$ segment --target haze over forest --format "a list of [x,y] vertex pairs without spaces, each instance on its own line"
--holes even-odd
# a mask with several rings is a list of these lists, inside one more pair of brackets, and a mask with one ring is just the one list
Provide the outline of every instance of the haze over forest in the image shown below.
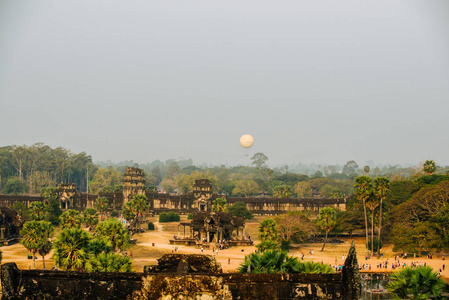
[[[0,145],[31,145],[39,141],[54,148],[63,147],[75,153],[86,152],[97,162],[110,160],[115,163],[128,160],[140,163],[171,159],[191,158],[196,165],[250,165],[250,157],[259,151],[267,155],[269,167],[305,164],[342,166],[354,159],[361,168],[370,161],[375,165],[418,165],[430,158],[440,165],[448,164],[449,70],[449,2],[445,0],[317,1],[150,1],[115,2],[111,1],[29,1],[3,0],[0,4]],[[238,144],[241,134],[253,134],[255,145],[246,151]]]

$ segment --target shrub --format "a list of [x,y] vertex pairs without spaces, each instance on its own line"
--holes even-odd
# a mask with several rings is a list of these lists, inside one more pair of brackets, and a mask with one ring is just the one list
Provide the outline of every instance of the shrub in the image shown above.
[[119,216],[119,212],[115,210],[111,212],[111,217],[118,217]]
[[[377,252],[378,250],[378,239],[376,238],[374,238],[374,252]],[[371,240],[369,240],[368,243],[368,249],[371,250],[372,250],[371,244]],[[380,249],[384,248],[383,247],[383,244],[381,240],[380,245]]]
[[187,217],[188,220],[192,220],[193,218],[193,217],[192,213],[189,213]]
[[148,230],[154,230],[155,228],[155,226],[153,222],[148,222]]
[[159,221],[160,223],[169,222],[173,222],[180,221],[180,217],[177,213],[171,212],[167,212],[169,213],[162,213],[159,217]]

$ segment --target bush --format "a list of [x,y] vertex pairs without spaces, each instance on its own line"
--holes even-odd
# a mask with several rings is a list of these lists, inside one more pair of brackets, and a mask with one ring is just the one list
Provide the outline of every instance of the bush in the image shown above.
[[[374,238],[374,252],[377,252],[378,248],[378,239],[376,238]],[[368,245],[368,249],[371,250],[372,250],[371,244],[371,240],[369,240]],[[380,243],[380,249],[382,249],[383,245],[382,240]]]
[[118,217],[119,216],[119,212],[115,210],[111,212],[111,217]]
[[192,220],[193,218],[193,217],[192,213],[189,213],[187,217],[188,220]]
[[148,230],[154,230],[155,228],[155,224],[154,226],[153,222],[148,222]]
[[173,222],[180,221],[180,217],[177,213],[171,212],[167,212],[169,213],[162,213],[159,217],[159,221],[160,223],[169,222]]

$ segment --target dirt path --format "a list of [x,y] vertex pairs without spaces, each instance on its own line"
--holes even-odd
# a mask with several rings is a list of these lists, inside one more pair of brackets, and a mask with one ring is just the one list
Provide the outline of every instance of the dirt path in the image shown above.
[[[156,264],[158,259],[164,254],[174,252],[174,246],[169,244],[169,239],[178,234],[177,223],[172,223],[158,224],[156,217],[151,220],[157,226],[156,230],[134,235],[133,238],[137,238],[137,245],[132,245],[128,251],[133,253],[133,266],[137,272],[142,272],[145,265]],[[328,243],[322,253],[320,250],[323,244],[309,244],[293,245],[290,250],[289,255],[301,258],[304,253],[304,261],[312,261],[321,262],[333,265],[336,264],[343,264],[343,255],[347,255],[351,244],[352,239],[343,239],[344,244],[334,244]],[[355,241],[359,264],[371,264],[371,272],[392,272],[391,264],[394,259],[394,253],[391,245],[386,245],[384,251],[384,258],[379,260],[376,258],[365,260],[365,255],[364,238],[356,238]],[[243,260],[244,256],[256,250],[254,246],[246,247],[232,247],[228,249],[220,250],[216,256],[217,261],[221,263],[224,272],[235,272]],[[27,259],[28,251],[20,244],[0,247],[3,252],[3,259],[2,263],[15,262],[20,269],[26,269],[33,268],[32,260]],[[437,271],[446,263],[435,254],[433,259],[421,258],[410,258],[406,260],[400,260],[408,265],[413,261],[425,263],[433,268]],[[201,249],[195,247],[178,245],[178,253],[193,254],[203,254],[214,255],[215,253],[208,249],[201,252]],[[256,238],[259,219],[248,222],[246,232],[252,236],[252,239]],[[389,265],[387,269],[377,269],[376,264],[388,259]],[[50,253],[46,258],[46,267],[49,269],[54,266]],[[443,278],[449,282],[449,266],[442,273]],[[36,268],[42,269],[42,258],[38,256],[36,263]],[[259,241],[255,240],[255,244]]]

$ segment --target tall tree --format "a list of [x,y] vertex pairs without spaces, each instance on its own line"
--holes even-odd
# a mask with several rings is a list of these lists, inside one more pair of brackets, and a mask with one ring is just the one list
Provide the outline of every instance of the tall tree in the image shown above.
[[307,182],[298,182],[294,187],[294,191],[298,197],[302,198],[311,197],[312,197],[312,190],[310,186]]
[[321,251],[323,251],[328,238],[328,234],[336,225],[337,224],[336,219],[336,211],[331,207],[324,207],[319,210],[318,219],[318,224],[321,229],[325,231],[325,239]]
[[278,237],[278,232],[276,226],[276,222],[275,220],[271,218],[267,218],[267,219],[262,220],[259,225],[259,238],[263,243],[265,240],[269,240],[276,241]]
[[140,228],[140,221],[141,223],[142,218],[145,214],[147,212],[149,203],[148,202],[148,198],[144,195],[135,195],[131,201],[129,203],[129,207],[131,210],[135,217],[135,223],[137,228]]
[[354,191],[357,196],[358,200],[359,200],[363,201],[363,205],[365,220],[366,242],[367,254],[369,253],[368,244],[368,226],[367,217],[366,206],[366,202],[370,197],[373,192],[372,179],[368,176],[359,176],[355,178],[355,180]]
[[378,233],[378,247],[377,256],[379,259],[381,255],[380,251],[381,239],[382,217],[383,217],[382,210],[383,202],[388,195],[390,191],[390,182],[388,178],[384,177],[376,177],[374,180],[374,193],[376,197],[380,200],[379,224]]
[[259,190],[259,185],[253,180],[238,180],[235,182],[235,186],[232,192],[233,195],[242,195],[242,194],[246,197],[253,194],[257,193]]
[[276,186],[273,190],[273,197],[276,198],[289,198],[291,197],[292,187],[288,185],[279,185],[281,186]]
[[251,157],[252,163],[252,165],[259,169],[263,167],[268,159],[268,157],[262,153],[261,152],[257,152],[259,153],[254,154],[252,158]]
[[213,207],[212,205],[212,210],[215,211],[219,212],[220,211],[225,211],[227,207],[227,200],[224,198],[217,198],[212,201]]
[[436,171],[436,163],[432,160],[426,160],[426,161],[423,165],[423,170],[426,174],[431,175]]
[[30,221],[25,223],[23,228],[20,233],[22,237],[21,242],[22,245],[33,254],[33,267],[36,268],[35,263],[35,255],[39,250],[47,245],[54,232],[54,228],[50,222],[42,221]]
[[[371,211],[371,236],[371,254],[374,255],[374,221],[375,209],[379,206],[380,202],[378,198],[372,193],[368,199],[366,201],[366,205]],[[378,248],[380,248],[380,244],[378,240]]]

